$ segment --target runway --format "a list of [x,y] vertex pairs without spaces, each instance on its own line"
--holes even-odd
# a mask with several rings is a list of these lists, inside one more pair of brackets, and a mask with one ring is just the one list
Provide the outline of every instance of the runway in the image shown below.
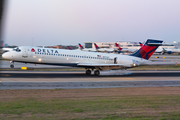
[[165,77],[165,79],[169,77],[180,77],[180,71],[138,71],[124,70],[126,71],[118,70],[113,70],[111,71],[101,71],[101,72],[100,76],[94,76],[93,73],[89,76],[85,74],[85,71],[59,71],[53,72],[55,71],[51,71],[43,72],[45,71],[40,72],[34,71],[1,71],[0,76],[2,78],[61,78],[72,78],[70,79],[79,78],[88,78],[92,79],[109,78],[116,78],[116,77],[120,78],[129,77],[127,78],[142,77],[146,77],[148,80],[148,77]]
[[0,89],[71,89],[92,88],[102,88],[133,87],[149,87],[170,86],[180,86],[180,71],[118,71],[102,72],[100,76],[95,76],[93,75],[89,76],[85,75],[84,71],[70,72],[34,72],[24,71],[20,72],[16,71],[2,71],[0,74],[1,78],[0,87]]

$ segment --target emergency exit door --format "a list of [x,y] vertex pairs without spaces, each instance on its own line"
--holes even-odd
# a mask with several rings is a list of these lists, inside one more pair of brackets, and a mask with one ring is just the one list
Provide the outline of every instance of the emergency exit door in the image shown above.
[[27,56],[28,58],[28,49],[23,49],[22,52],[22,57],[26,58]]

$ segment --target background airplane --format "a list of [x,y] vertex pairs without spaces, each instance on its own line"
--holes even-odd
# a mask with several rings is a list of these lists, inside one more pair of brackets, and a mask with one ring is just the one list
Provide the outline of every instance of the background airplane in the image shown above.
[[101,52],[106,52],[110,53],[115,52],[116,49],[112,48],[100,48],[95,42],[94,45],[96,49],[96,51]]
[[93,52],[97,52],[97,50],[93,48],[84,48],[79,42],[78,46],[79,44],[79,49],[83,51]]
[[96,52],[104,52],[108,53],[106,52],[111,53],[115,51],[115,49],[107,48],[99,48],[95,42],[94,44],[95,48],[84,48],[79,42],[79,49],[83,51]]
[[138,49],[125,48],[122,48],[118,45],[120,44],[115,43],[116,48],[119,52],[120,54],[120,52],[127,53],[133,53],[137,51]]
[[176,53],[180,54],[180,49],[169,49],[171,48],[166,49],[168,48],[164,49],[163,47],[162,52],[162,54],[166,54],[165,53],[169,54]]
[[2,51],[5,52],[12,51],[14,49],[12,48],[2,48]]
[[[96,52],[110,53],[115,53],[113,52],[118,53],[116,52],[120,53],[122,48],[117,47],[115,48],[100,48],[95,42],[94,44],[95,48],[84,48],[80,43],[79,45],[79,49],[83,51]],[[117,44],[116,42],[115,46]]]

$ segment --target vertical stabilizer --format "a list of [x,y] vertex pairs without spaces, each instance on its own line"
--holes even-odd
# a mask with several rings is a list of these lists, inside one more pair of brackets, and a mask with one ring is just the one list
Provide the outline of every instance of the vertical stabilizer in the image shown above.
[[79,46],[80,50],[84,49],[84,48],[79,42]]
[[115,43],[116,47],[117,50],[121,51],[123,49],[118,45],[120,44]]
[[69,45],[68,48],[69,50],[73,50],[72,49]]
[[99,48],[98,46],[95,42],[94,45],[97,51]]
[[131,56],[139,57],[145,59],[147,59],[147,61],[161,44],[162,46],[162,42],[164,42],[160,40],[156,40],[148,39],[144,45],[136,52],[130,55]]

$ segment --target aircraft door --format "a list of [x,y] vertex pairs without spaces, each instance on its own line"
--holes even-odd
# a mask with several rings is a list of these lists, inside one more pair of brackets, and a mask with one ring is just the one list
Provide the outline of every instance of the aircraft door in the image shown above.
[[28,56],[28,49],[23,49],[22,52],[22,57],[27,58]]
[[114,64],[117,64],[117,57],[115,57],[114,60]]

